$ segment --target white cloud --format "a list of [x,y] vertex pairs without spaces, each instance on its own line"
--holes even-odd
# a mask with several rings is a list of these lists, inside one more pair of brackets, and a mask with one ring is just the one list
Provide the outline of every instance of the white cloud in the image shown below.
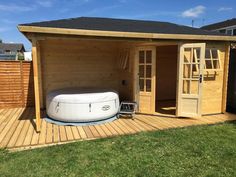
[[232,11],[234,9],[231,7],[221,7],[217,10],[220,12],[225,11]]
[[24,12],[31,11],[35,9],[35,7],[31,6],[22,6],[13,4],[3,5],[5,4],[0,4],[0,11],[13,12]]
[[53,3],[52,1],[48,0],[39,0],[41,1],[37,1],[37,5],[38,4],[43,7],[52,7]]
[[197,18],[198,17],[205,12],[206,8],[205,6],[200,5],[193,8],[189,8],[191,9],[186,10],[183,12],[182,13],[182,17],[190,17]]

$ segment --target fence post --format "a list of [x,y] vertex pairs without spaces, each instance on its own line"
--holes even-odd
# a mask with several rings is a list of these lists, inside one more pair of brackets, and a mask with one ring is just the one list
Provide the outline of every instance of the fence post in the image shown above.
[[25,100],[24,85],[24,78],[23,73],[24,75],[23,68],[23,63],[24,62],[20,61],[20,69],[21,83],[21,89],[22,93],[21,100],[22,107],[23,107],[27,106],[25,104]]

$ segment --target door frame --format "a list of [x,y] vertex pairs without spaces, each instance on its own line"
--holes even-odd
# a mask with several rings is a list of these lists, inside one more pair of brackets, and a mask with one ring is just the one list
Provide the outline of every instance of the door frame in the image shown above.
[[[202,116],[202,99],[203,81],[204,77],[203,76],[204,62],[206,46],[206,43],[180,43],[178,46],[178,52],[177,71],[177,78],[176,97],[176,116],[179,117],[197,117]],[[189,114],[183,114],[181,111],[181,107],[182,89],[183,87],[182,83],[183,79],[181,79],[183,74],[183,58],[180,57],[183,57],[183,53],[184,47],[195,48],[193,47],[198,47],[202,48],[202,51],[200,53],[200,62],[199,73],[201,78],[199,79],[201,80],[198,86],[198,107],[197,109],[198,111],[197,115]],[[191,98],[191,95],[185,96]]]
[[148,114],[154,114],[155,112],[155,107],[156,83],[156,46],[154,45],[147,45],[143,46],[136,46],[135,49],[134,69],[134,94],[134,99],[138,104],[138,112],[142,113],[144,112],[140,112],[139,107],[139,96],[140,92],[139,83],[139,51],[142,50],[151,50],[155,52],[152,54],[154,58],[152,64],[152,73],[151,90],[151,106],[150,110],[152,111],[148,112]]

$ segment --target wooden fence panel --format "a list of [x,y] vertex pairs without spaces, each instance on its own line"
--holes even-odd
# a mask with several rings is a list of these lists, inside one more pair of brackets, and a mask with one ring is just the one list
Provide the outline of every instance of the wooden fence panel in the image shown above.
[[26,61],[0,61],[0,108],[8,108],[19,107],[34,106],[34,86],[33,79],[32,62]]

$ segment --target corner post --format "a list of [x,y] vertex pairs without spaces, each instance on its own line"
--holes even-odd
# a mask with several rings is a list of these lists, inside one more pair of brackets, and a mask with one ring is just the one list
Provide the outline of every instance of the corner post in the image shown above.
[[223,87],[222,102],[222,113],[225,113],[226,111],[227,98],[227,94],[228,78],[228,73],[229,65],[230,49],[230,43],[228,43],[226,44],[225,53],[224,67],[223,65],[224,69],[222,70],[224,71],[223,80]]
[[39,70],[40,52],[39,41],[37,41],[34,37],[32,40],[32,49],[33,65],[34,83],[35,102],[35,106],[36,122],[36,131],[39,132],[40,132],[41,119],[40,106],[40,99],[39,76]]

